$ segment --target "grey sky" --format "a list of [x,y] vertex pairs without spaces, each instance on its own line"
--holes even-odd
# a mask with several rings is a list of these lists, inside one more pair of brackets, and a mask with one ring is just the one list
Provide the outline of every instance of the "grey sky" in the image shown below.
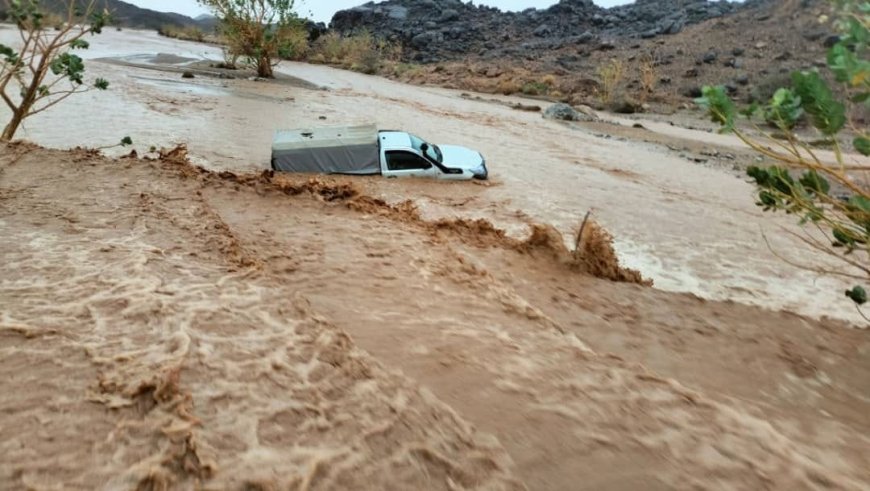
[[[297,11],[301,14],[321,21],[328,22],[336,11],[362,4],[369,0],[302,0],[297,2]],[[176,12],[194,17],[209,12],[193,0],[126,0],[129,2],[145,8],[161,11]],[[557,2],[557,0],[475,0],[475,3],[499,7],[503,10],[520,10],[531,7],[544,8]],[[607,7],[631,2],[627,0],[594,0],[596,4]]]

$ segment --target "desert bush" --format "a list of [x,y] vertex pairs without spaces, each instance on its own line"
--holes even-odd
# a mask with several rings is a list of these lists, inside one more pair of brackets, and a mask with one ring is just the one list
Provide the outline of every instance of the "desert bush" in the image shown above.
[[338,65],[352,70],[370,74],[377,73],[386,63],[397,63],[401,58],[401,46],[375,37],[369,32],[365,30],[346,37],[334,32],[330,32],[316,40],[311,49],[308,59],[314,62],[323,62]]
[[544,83],[535,81],[530,81],[532,82],[527,82],[522,86],[520,90],[523,94],[528,95],[544,95],[548,94],[550,90],[550,86]]
[[617,59],[612,59],[598,67],[597,72],[601,85],[599,96],[601,102],[605,105],[609,105],[612,101],[624,78],[625,74],[625,68],[623,62]]
[[650,54],[641,55],[638,65],[638,70],[641,92],[641,99],[645,101],[648,96],[654,94],[658,82],[657,61],[654,55]]
[[514,94],[518,92],[522,89],[522,84],[518,81],[509,77],[504,79],[500,80],[496,88],[496,92],[500,93],[504,95],[509,95]]
[[401,78],[406,76],[408,77],[412,77],[421,71],[423,67],[417,64],[397,62],[392,65],[392,70],[393,76]]
[[284,59],[293,60],[300,60],[305,58],[310,50],[308,31],[303,22],[293,22],[281,28],[279,36],[282,42],[278,50],[279,56]]
[[84,82],[85,64],[75,51],[89,48],[87,36],[101,33],[109,19],[108,12],[97,8],[97,0],[92,0],[83,3],[77,0],[66,0],[59,2],[67,13],[55,31],[46,29],[45,20],[58,21],[46,16],[46,12],[36,0],[22,0],[7,3],[7,14],[15,23],[21,35],[22,45],[14,48],[0,43],[0,57],[3,61],[0,71],[0,97],[12,113],[0,137],[0,141],[10,141],[26,118],[42,112],[61,102],[71,95],[95,89],[106,90],[109,82],[99,77],[89,84]]
[[318,55],[324,59],[328,63],[338,63],[346,57],[346,49],[345,44],[341,35],[335,31],[331,31],[318,39],[313,47],[314,55]]
[[556,87],[558,86],[558,81],[556,76],[552,74],[547,74],[538,80],[526,81],[519,90],[522,94],[534,96],[552,95],[555,92],[562,94]]
[[[851,109],[870,108],[870,62],[867,55],[867,47],[870,40],[870,1],[840,0],[839,5],[841,40],[829,50],[827,58],[828,70],[838,84],[836,93],[818,70],[791,73],[790,88],[780,87],[765,108],[763,116],[777,126],[782,134],[781,139],[761,130],[752,119],[759,109],[757,103],[739,111],[723,87],[703,87],[703,97],[696,100],[722,128],[722,132],[731,132],[763,157],[770,164],[765,167],[749,167],[748,172],[756,187],[756,204],[766,211],[781,211],[798,217],[803,228],[802,233],[784,232],[793,236],[823,256],[838,258],[843,269],[831,269],[802,264],[783,258],[791,264],[822,274],[836,275],[866,284],[870,279],[870,188],[866,177],[867,167],[850,167],[844,153],[844,140],[850,139],[855,151],[865,156],[870,155],[870,135],[866,126],[850,119]],[[833,149],[833,160],[823,159],[791,129],[802,114]],[[859,306],[868,298],[862,285],[858,285],[845,293]],[[747,119],[761,136],[756,137],[739,127],[736,120],[742,116]],[[865,173],[863,180],[855,178],[856,173]]]
[[223,62],[217,64],[216,67],[223,69],[234,70],[238,69],[238,62],[241,55],[236,51],[231,49],[230,47],[224,46],[221,50],[222,52]]
[[346,59],[343,64],[349,65],[352,70],[370,74],[375,73],[379,67],[381,58],[375,38],[367,31],[363,31],[354,35],[344,38],[346,46]]
[[176,39],[200,42],[204,41],[206,37],[205,32],[195,26],[186,26],[164,25],[158,29],[158,33],[163,36]]

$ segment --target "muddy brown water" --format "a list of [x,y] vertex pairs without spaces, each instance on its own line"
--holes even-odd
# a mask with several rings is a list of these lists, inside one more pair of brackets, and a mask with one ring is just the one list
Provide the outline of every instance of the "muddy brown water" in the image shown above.
[[572,271],[554,257],[552,244],[516,248],[497,235],[473,234],[460,222],[438,225],[365,194],[344,178],[311,182],[282,176],[249,180],[201,173],[178,163],[102,159],[82,151],[62,152],[18,145],[0,151],[0,369],[5,375],[0,386],[0,489],[464,489],[623,490],[646,489],[867,489],[870,452],[870,343],[866,331],[815,321],[793,314],[597,279]]
[[[842,292],[849,284],[789,266],[768,250],[761,233],[767,232],[777,253],[795,262],[817,265],[822,261],[794,239],[785,236],[779,229],[798,231],[790,218],[763,216],[753,203],[751,186],[727,173],[693,164],[661,146],[627,140],[603,138],[579,128],[543,120],[540,115],[461,97],[457,91],[405,85],[379,78],[314,65],[282,63],[277,70],[330,90],[311,90],[266,82],[204,78],[184,81],[176,74],[92,61],[88,66],[88,77],[104,76],[113,84],[107,93],[87,93],[27,122],[20,136],[51,147],[111,145],[130,134],[141,154],[151,147],[188,143],[195,163],[214,169],[261,169],[268,165],[271,134],[275,129],[311,125],[374,123],[383,128],[403,128],[436,142],[455,143],[479,149],[487,158],[493,176],[488,186],[359,178],[369,193],[394,201],[412,199],[432,217],[456,215],[487,219],[518,237],[528,233],[527,222],[549,223],[569,237],[588,210],[614,235],[621,260],[654,280],[657,288],[692,293],[711,299],[727,299],[815,316],[831,316],[864,324]],[[195,60],[221,59],[217,47],[166,39],[152,33],[127,30],[96,37],[87,56],[180,66]],[[650,121],[643,125],[675,136],[729,147],[734,139]],[[4,28],[0,36],[11,43],[14,32]]]

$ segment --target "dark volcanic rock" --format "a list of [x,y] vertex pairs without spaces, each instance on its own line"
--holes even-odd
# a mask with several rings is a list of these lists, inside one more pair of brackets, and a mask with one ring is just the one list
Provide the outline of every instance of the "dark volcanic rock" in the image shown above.
[[[592,42],[597,39],[651,38],[679,33],[687,26],[736,11],[741,5],[724,1],[692,0],[637,0],[631,4],[606,9],[597,6],[590,0],[563,0],[545,9],[529,9],[518,13],[501,11],[493,7],[481,6],[459,0],[388,0],[381,3],[370,2],[358,7],[336,12],[330,27],[345,35],[365,29],[380,37],[399,41],[408,49],[406,54],[409,58],[435,61],[461,58],[465,55],[484,52],[493,58],[507,55],[533,59],[542,51]],[[606,49],[612,42],[599,44],[599,49]]]

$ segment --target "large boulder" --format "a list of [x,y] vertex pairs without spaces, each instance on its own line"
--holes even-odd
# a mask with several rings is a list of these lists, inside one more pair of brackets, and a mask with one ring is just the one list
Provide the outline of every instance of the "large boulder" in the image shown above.
[[544,111],[543,116],[545,119],[549,119],[565,121],[594,121],[598,118],[590,111],[579,112],[570,105],[563,103],[557,103],[550,106]]

